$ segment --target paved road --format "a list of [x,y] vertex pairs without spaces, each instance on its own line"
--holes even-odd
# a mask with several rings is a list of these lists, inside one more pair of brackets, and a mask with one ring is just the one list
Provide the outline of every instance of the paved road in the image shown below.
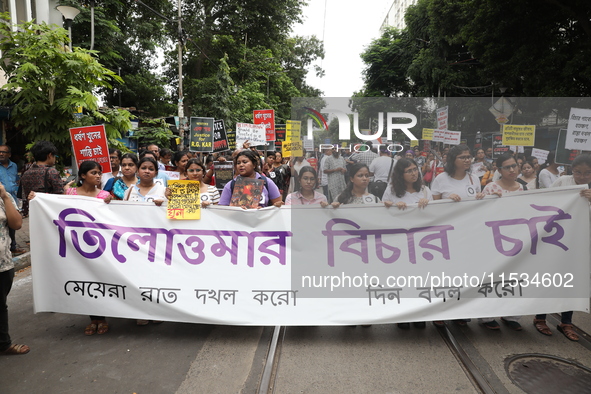
[[[273,328],[218,326],[166,322],[160,325],[136,326],[133,320],[111,318],[111,332],[101,336],[84,337],[83,330],[89,320],[87,316],[52,313],[33,314],[32,273],[28,268],[17,275],[9,300],[11,331],[14,342],[28,344],[32,349],[28,355],[0,357],[0,392],[5,393],[255,393],[260,389]],[[479,392],[465,366],[444,340],[440,331],[431,325],[424,329],[399,330],[395,325],[375,325],[370,327],[289,327],[281,332],[275,365],[270,381],[263,380],[262,388],[278,393],[352,393]],[[566,358],[591,368],[591,342],[572,343],[554,330],[555,336],[545,337],[536,332],[531,323],[532,316],[522,317],[524,332],[514,332],[504,327],[500,332],[490,332],[473,322],[463,329],[450,324],[449,330],[465,353],[498,393],[523,393],[510,379],[505,369],[507,357],[525,353],[542,353]],[[575,313],[575,321],[585,332],[591,332],[591,318],[587,314]]]

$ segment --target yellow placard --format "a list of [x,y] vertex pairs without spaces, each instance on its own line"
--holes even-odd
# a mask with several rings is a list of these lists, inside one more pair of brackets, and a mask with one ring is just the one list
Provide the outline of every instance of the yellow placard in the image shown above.
[[182,180],[169,180],[168,184],[171,194],[168,200],[167,209],[167,218],[175,220],[189,220],[200,219],[201,201],[199,193],[200,189],[200,182],[196,181]]
[[419,141],[417,140],[410,140],[410,147],[416,147],[414,146],[418,147],[419,145]]
[[502,145],[509,146],[535,146],[535,125],[502,125]]
[[282,153],[283,157],[294,157],[303,156],[303,146],[302,141],[297,140],[299,141],[286,141],[282,143]]
[[286,136],[285,140],[286,142],[295,141],[300,141],[301,139],[301,122],[299,121],[287,120],[286,123]]
[[422,140],[427,140],[431,141],[433,139],[433,135],[434,129],[423,128],[422,131]]

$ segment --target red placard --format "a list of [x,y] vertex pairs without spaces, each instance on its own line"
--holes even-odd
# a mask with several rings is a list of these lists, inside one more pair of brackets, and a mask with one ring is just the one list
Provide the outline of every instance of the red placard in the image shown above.
[[264,124],[266,131],[266,141],[276,141],[275,130],[275,123],[274,110],[270,109],[265,110],[254,110],[253,113],[254,124]]
[[92,126],[69,128],[72,144],[78,168],[82,162],[92,160],[98,162],[102,167],[102,172],[107,173],[112,171],[109,156],[106,135],[104,125],[96,125]]

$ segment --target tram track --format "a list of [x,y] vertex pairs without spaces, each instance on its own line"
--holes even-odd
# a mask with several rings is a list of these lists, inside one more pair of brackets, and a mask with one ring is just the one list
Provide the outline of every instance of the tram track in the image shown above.
[[[469,381],[478,392],[488,394],[506,394],[510,392],[485,358],[471,342],[463,331],[461,327],[449,322],[443,326],[436,328],[442,339],[461,367]],[[283,326],[274,326],[272,335],[263,343],[267,348],[263,369],[256,394],[269,394],[274,392],[278,368],[280,364],[280,358],[287,327]],[[573,327],[580,337],[578,344],[591,351],[591,335],[576,325]],[[555,324],[560,323],[560,314],[548,314],[548,320]]]

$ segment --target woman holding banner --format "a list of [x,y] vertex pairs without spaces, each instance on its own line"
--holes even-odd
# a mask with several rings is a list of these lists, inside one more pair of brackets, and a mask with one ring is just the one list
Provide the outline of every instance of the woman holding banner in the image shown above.
[[[566,175],[562,176],[553,183],[550,187],[562,187],[576,185],[586,185],[591,188],[591,154],[582,154],[573,159],[572,168],[573,175]],[[558,331],[562,333],[568,339],[572,341],[578,341],[580,336],[574,331],[572,321],[573,311],[561,312],[561,323],[557,327]],[[546,314],[539,314],[535,316],[533,323],[537,330],[544,335],[551,336],[552,332],[546,324]],[[591,203],[591,189],[588,188],[580,191],[580,195],[585,198]]]
[[[475,199],[481,199],[485,196],[481,192],[480,179],[470,173],[472,158],[468,146],[461,144],[451,148],[448,153],[444,172],[437,176],[431,185],[431,189],[434,200],[447,199],[457,202],[464,200]],[[469,320],[463,319],[458,319],[453,321],[458,325],[465,326]],[[435,326],[444,326],[444,321],[434,321]]]
[[327,198],[322,194],[315,191],[317,189],[319,181],[316,170],[310,166],[305,166],[300,169],[297,179],[299,185],[299,190],[288,195],[285,204],[288,205],[306,205],[319,204],[324,207],[328,205]]
[[136,155],[132,153],[122,155],[120,167],[122,176],[109,179],[102,190],[109,192],[112,199],[119,200],[123,200],[125,192],[131,187],[137,183],[138,179],[136,174],[138,169],[138,159]]
[[283,204],[281,195],[276,185],[267,178],[260,174],[260,158],[258,154],[249,149],[245,149],[238,152],[234,157],[234,166],[238,176],[233,180],[225,185],[219,201],[219,205],[229,206],[230,204],[236,183],[240,178],[263,179],[264,183],[261,199],[259,201],[259,208],[271,205],[279,207]]
[[[500,197],[505,194],[527,190],[528,187],[517,181],[518,171],[519,166],[513,154],[511,153],[504,153],[496,159],[496,165],[501,177],[499,180],[489,183],[482,192],[486,195],[497,195]],[[516,331],[521,331],[522,327],[518,321],[521,316],[503,316],[500,320],[510,328]],[[485,327],[491,330],[499,330],[500,326],[494,318],[478,318],[479,322]]]
[[[403,210],[407,208],[407,204],[418,204],[418,208],[425,208],[429,202],[433,200],[432,194],[429,188],[423,185],[417,164],[413,159],[401,158],[397,162],[393,169],[391,177],[391,187],[387,188],[382,198],[384,205],[389,209],[393,204],[399,209]],[[410,323],[405,322],[401,323],[397,323],[398,328],[405,329],[410,329]],[[418,328],[425,328],[427,324],[423,321],[414,322],[414,326]]]

